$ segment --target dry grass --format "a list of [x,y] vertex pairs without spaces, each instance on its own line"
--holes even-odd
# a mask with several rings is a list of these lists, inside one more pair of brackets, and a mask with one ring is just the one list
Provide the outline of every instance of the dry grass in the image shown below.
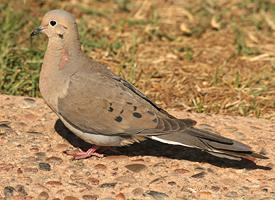
[[[275,1],[267,0],[206,0],[185,1],[177,0],[145,0],[141,1],[119,0],[110,1],[106,0],[59,1],[48,3],[41,1],[4,1],[0,5],[0,23],[1,27],[0,36],[5,39],[0,42],[0,88],[3,93],[35,96],[39,95],[37,85],[39,69],[46,43],[44,35],[37,39],[30,45],[28,38],[30,32],[37,25],[45,12],[55,8],[63,8],[73,13],[77,16],[83,49],[92,57],[110,65],[111,69],[133,83],[164,108],[185,109],[198,112],[261,117],[271,119],[275,119]],[[13,12],[17,9],[21,12]]]

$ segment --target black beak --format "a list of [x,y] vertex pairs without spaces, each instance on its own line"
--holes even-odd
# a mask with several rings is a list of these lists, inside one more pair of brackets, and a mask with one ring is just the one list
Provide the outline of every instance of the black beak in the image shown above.
[[32,37],[36,35],[37,35],[42,32],[43,28],[41,27],[37,27],[39,28],[34,29],[30,35]]

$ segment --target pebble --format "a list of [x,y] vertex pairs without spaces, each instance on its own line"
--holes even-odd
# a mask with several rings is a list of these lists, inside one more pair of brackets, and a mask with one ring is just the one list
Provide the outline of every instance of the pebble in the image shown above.
[[62,183],[58,181],[49,181],[45,183],[48,185],[54,186],[58,186],[62,185]]
[[121,176],[114,179],[119,182],[128,183],[132,184],[137,182],[135,178],[136,177],[134,177],[131,175],[124,175],[126,176]]
[[25,189],[23,185],[17,185],[15,188],[17,192],[25,196],[28,195],[28,194]]
[[39,152],[35,153],[35,156],[40,160],[41,160],[45,158],[46,154],[45,152]]
[[102,164],[98,164],[94,166],[94,169],[101,170],[106,170],[107,168],[107,166]]
[[52,157],[47,158],[46,161],[54,165],[59,165],[63,163],[63,160],[61,158],[52,156]]
[[46,192],[44,191],[40,193],[37,198],[39,200],[48,200],[49,198],[49,194]]
[[120,193],[116,195],[116,200],[125,200],[126,198],[124,194],[122,193]]
[[51,165],[47,163],[42,162],[40,163],[39,164],[39,169],[45,171],[50,171],[51,169]]
[[184,174],[188,172],[189,172],[189,170],[182,168],[178,168],[180,169],[175,169],[174,172],[180,174]]
[[28,168],[23,168],[24,173],[33,173],[34,174],[38,172],[38,169],[37,168],[27,167]]
[[132,190],[132,194],[136,196],[140,196],[143,195],[144,191],[143,188],[139,188],[141,187],[137,188],[136,188]]
[[225,195],[225,196],[230,198],[234,198],[238,197],[238,193],[234,191],[229,191],[231,192],[227,192]]
[[195,174],[190,177],[194,178],[201,178],[205,177],[206,173],[205,172],[202,172]]
[[152,197],[157,200],[162,200],[166,198],[166,197],[170,197],[166,194],[161,192],[149,190],[145,192],[146,194]]
[[220,190],[220,187],[218,186],[211,186],[211,190],[215,191],[216,192]]
[[200,192],[199,193],[199,199],[202,199],[200,200],[205,199],[212,199],[211,196],[212,198],[212,193],[207,191],[202,191]]
[[130,164],[125,166],[127,169],[133,172],[137,173],[147,168],[147,166],[143,164],[140,164],[136,163],[134,164]]
[[67,196],[63,199],[66,200],[79,200],[79,199],[73,196]]
[[99,184],[99,180],[93,177],[90,177],[87,179],[89,182],[90,183],[93,185],[98,185]]
[[84,200],[95,200],[99,199],[99,196],[97,195],[83,195],[82,198]]
[[104,183],[99,186],[102,188],[114,188],[115,187],[117,183],[115,182],[111,182],[113,183]]
[[4,191],[4,196],[7,198],[13,196],[14,192],[16,191],[14,187],[11,186],[7,186],[5,187],[3,193]]

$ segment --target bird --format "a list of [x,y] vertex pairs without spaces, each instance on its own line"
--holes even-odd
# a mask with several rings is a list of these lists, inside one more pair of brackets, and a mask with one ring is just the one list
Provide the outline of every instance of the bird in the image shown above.
[[48,42],[41,69],[39,81],[39,87],[41,95],[47,104],[70,131],[85,141],[92,144],[92,147],[86,151],[81,151],[73,154],[74,159],[82,159],[94,156],[100,157],[104,156],[96,151],[103,147],[114,147],[125,146],[148,139],[153,140],[172,145],[177,145],[200,149],[218,157],[240,160],[243,159],[253,160],[257,158],[262,159],[267,159],[267,157],[255,152],[247,145],[229,138],[224,137],[211,131],[202,129],[196,127],[196,121],[188,118],[184,119],[178,119],[167,112],[155,103],[134,86],[108,69],[108,66],[91,58],[84,53],[81,48],[80,39],[76,19],[72,14],[64,10],[57,9],[48,11],[42,19],[40,26],[34,29],[31,33],[31,37],[43,32],[48,38]]

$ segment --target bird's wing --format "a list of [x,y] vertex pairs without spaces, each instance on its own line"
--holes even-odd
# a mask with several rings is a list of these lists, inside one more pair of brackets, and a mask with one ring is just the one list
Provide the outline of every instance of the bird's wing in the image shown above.
[[65,96],[58,99],[58,114],[69,123],[78,129],[88,133],[94,133],[106,135],[132,135],[144,132],[143,134],[145,137],[145,131],[147,135],[154,134],[154,135],[163,134],[163,131],[176,131],[195,124],[195,121],[187,119],[178,120],[160,108],[132,85],[126,81],[110,73],[103,73],[99,70],[81,70],[70,77],[70,82]]

